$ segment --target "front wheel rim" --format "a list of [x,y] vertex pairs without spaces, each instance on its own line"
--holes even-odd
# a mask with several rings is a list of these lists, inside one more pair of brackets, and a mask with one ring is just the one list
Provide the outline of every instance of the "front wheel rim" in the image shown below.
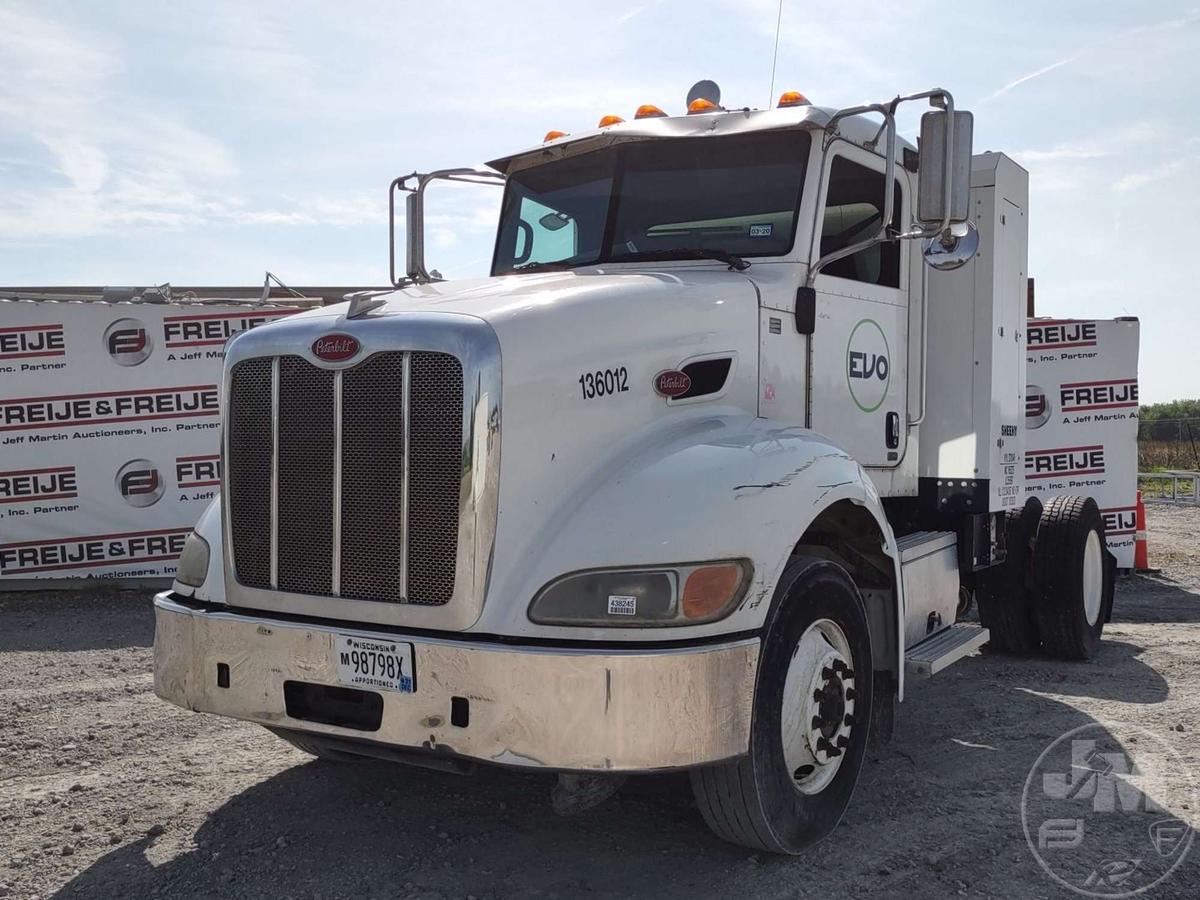
[[796,790],[805,795],[819,794],[832,782],[846,757],[856,723],[855,716],[856,691],[850,644],[843,629],[830,619],[819,619],[808,626],[794,647],[785,678],[781,717],[781,725],[784,762]]

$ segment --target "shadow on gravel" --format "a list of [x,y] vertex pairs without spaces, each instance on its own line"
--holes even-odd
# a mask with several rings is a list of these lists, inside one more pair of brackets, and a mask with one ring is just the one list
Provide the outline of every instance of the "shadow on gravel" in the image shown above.
[[1180,585],[1168,576],[1160,575],[1134,575],[1120,578],[1117,583],[1117,590],[1113,610],[1113,623],[1129,622],[1142,623],[1150,622],[1176,624],[1200,623],[1200,593]]
[[703,897],[712,878],[749,854],[712,838],[693,807],[686,776],[648,776],[629,781],[615,799],[583,816],[565,821],[550,812],[549,794],[554,778],[485,768],[468,777],[373,762],[343,764],[312,761],[286,771],[241,793],[211,815],[194,837],[197,847],[156,868],[145,858],[146,840],[112,851],[62,888],[58,897],[141,897],[155,889],[164,896],[379,897],[520,897],[557,895],[565,899],[586,892],[604,896],[659,895],[673,891]]
[[0,620],[5,624],[0,630],[0,651],[73,651],[152,646],[154,626],[152,593],[141,591],[113,591],[80,593],[62,591],[56,592],[0,593]]

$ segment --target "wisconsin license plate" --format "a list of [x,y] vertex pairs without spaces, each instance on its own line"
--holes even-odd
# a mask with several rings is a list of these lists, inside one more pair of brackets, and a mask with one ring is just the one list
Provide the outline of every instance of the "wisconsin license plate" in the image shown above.
[[415,693],[414,651],[412,643],[336,635],[333,653],[338,683],[351,687],[380,689],[403,693]]

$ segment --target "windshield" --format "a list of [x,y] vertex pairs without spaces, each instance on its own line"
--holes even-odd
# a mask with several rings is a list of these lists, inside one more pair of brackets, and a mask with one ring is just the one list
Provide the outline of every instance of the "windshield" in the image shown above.
[[724,137],[650,140],[611,147],[517,172],[507,182],[493,264],[493,274],[506,274],[524,269],[561,268],[610,261],[646,259],[696,258],[708,254],[742,257],[783,255],[791,250],[811,139],[806,131],[790,130]]

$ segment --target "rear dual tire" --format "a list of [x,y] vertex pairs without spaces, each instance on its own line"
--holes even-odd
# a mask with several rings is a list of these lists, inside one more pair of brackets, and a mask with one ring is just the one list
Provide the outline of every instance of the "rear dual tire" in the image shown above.
[[1115,560],[1107,550],[1103,518],[1093,498],[1058,495],[1043,505],[1032,497],[1021,511],[1009,511],[1005,521],[1008,558],[1005,563],[981,575],[976,591],[981,623],[991,631],[990,645],[995,650],[1027,657],[1040,651],[1057,659],[1086,660],[1094,653],[1111,612],[1115,581]]
[[1040,520],[1033,563],[1034,607],[1042,649],[1051,657],[1074,660],[1089,660],[1098,645],[1105,622],[1110,616],[1115,584],[1115,562],[1107,550],[1103,518],[1094,499],[1071,496],[1053,497],[1046,505]]
[[977,582],[975,594],[981,624],[990,630],[990,645],[993,650],[1018,655],[1027,656],[1036,653],[1041,643],[1035,610],[1032,569],[1035,539],[1043,509],[1041,501],[1034,497],[1029,499],[1023,509],[1007,511],[1005,518],[1007,557],[1003,564],[981,574]]

